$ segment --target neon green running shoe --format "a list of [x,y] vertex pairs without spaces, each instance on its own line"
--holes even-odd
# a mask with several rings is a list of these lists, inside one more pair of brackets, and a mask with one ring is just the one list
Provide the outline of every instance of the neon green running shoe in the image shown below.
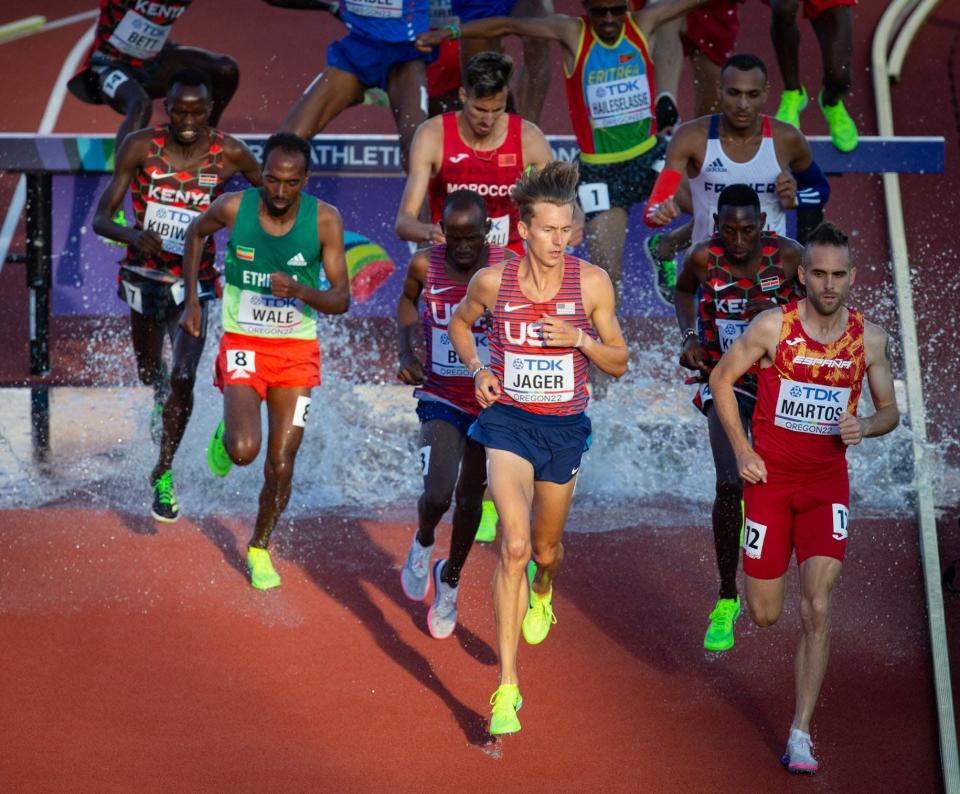
[[483,500],[482,505],[482,514],[475,538],[476,541],[483,542],[493,542],[496,538],[497,525],[499,518],[496,508],[492,500]]
[[512,734],[521,731],[521,725],[517,717],[517,713],[522,706],[523,701],[516,684],[501,684],[492,695],[490,701],[492,708],[489,730],[490,735]]
[[251,583],[254,588],[261,590],[265,590],[277,587],[281,584],[281,580],[274,568],[268,550],[251,546],[248,550],[247,563],[251,578]]
[[173,491],[172,472],[168,470],[152,483],[153,494],[152,515],[155,520],[165,523],[173,523],[179,519],[179,506]]
[[532,559],[528,562],[527,571],[528,584],[532,586],[534,580],[536,575],[537,569],[536,560]]
[[809,98],[806,89],[802,87],[798,90],[785,90],[782,94],[780,104],[775,115],[776,119],[800,129],[799,113],[808,106]]
[[362,103],[364,105],[369,105],[377,107],[386,108],[390,108],[390,101],[389,96],[386,91],[378,87],[373,87],[365,90]]
[[822,91],[818,97],[818,103],[829,126],[831,138],[834,145],[838,150],[845,153],[854,150],[859,142],[858,130],[855,123],[847,111],[842,100],[831,106],[827,106],[822,103]]
[[207,446],[207,460],[209,469],[215,476],[222,477],[226,477],[233,465],[233,463],[226,450],[222,440],[225,428],[224,421],[221,420],[214,432]]
[[535,645],[543,642],[546,638],[551,626],[557,622],[552,607],[552,586],[550,592],[545,595],[538,594],[531,587],[528,609],[523,619],[522,626],[522,631],[524,638],[528,644]]
[[645,252],[654,271],[657,293],[664,302],[672,306],[674,302],[674,292],[676,284],[678,263],[676,257],[666,258],[659,255],[659,243],[663,235],[658,232],[646,239]]
[[704,649],[711,651],[724,651],[734,646],[734,637],[733,626],[741,611],[739,595],[736,599],[718,599],[715,608],[709,615],[710,622],[704,640]]
[[[129,224],[125,216],[125,210],[119,209],[112,219],[113,222],[118,225],[124,227],[128,227]],[[127,243],[103,237],[99,238],[107,245],[118,247],[127,247]]]

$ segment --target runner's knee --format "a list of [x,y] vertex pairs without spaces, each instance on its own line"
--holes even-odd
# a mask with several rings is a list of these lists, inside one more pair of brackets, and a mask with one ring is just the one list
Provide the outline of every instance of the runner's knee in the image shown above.
[[559,541],[547,543],[538,543],[534,544],[533,553],[533,558],[539,567],[544,568],[550,568],[562,558],[562,547]]
[[522,572],[530,559],[532,551],[529,537],[518,536],[516,537],[505,537],[501,543],[500,551],[501,561],[505,568],[512,572]]
[[830,611],[830,604],[829,597],[824,594],[817,594],[811,597],[802,596],[800,606],[801,617],[806,633],[821,633],[825,631],[829,623]]
[[268,454],[265,466],[265,473],[266,479],[280,485],[284,485],[289,484],[292,480],[294,468],[294,460],[292,456],[281,454]]
[[760,627],[769,627],[776,623],[780,616],[782,609],[781,605],[760,599],[748,600],[748,604],[751,617],[754,623]]
[[226,450],[233,463],[239,466],[244,466],[249,464],[256,459],[260,449],[260,439],[247,436],[233,435],[227,430],[223,437],[223,442]]
[[441,483],[431,483],[428,479],[425,483],[425,488],[421,500],[422,508],[429,513],[441,515],[446,512],[452,501],[453,494],[452,489],[444,487]]

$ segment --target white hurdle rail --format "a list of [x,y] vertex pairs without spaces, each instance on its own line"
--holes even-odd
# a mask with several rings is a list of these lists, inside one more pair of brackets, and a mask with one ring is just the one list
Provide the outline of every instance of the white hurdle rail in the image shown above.
[[[922,384],[922,375],[914,309],[899,174],[885,171],[883,182],[897,305],[900,319],[914,465],[914,482],[918,499],[919,538],[929,624],[938,719],[941,764],[945,792],[960,794],[960,769],[951,685],[935,511]],[[899,79],[908,50],[917,32],[940,0],[892,0],[878,24],[872,44],[872,65],[879,135],[892,137],[894,130],[890,82]]]

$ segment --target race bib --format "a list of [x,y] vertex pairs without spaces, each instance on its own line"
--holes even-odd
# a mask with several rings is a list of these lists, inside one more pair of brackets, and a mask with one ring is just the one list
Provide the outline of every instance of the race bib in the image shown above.
[[649,83],[645,75],[637,75],[629,78],[602,83],[586,85],[586,98],[590,110],[591,124],[596,128],[606,128],[639,122],[651,116],[651,101]]
[[243,290],[240,294],[237,321],[242,326],[261,335],[287,335],[297,330],[304,321],[302,301],[294,298],[284,298]]
[[832,503],[833,527],[832,537],[838,541],[845,541],[848,537],[849,510],[846,505],[838,503]]
[[586,183],[581,185],[578,189],[578,196],[582,210],[586,213],[602,212],[611,209],[608,185],[599,181],[598,183]]
[[490,229],[485,240],[491,245],[506,246],[509,240],[510,222],[510,215],[505,215],[490,218]]
[[256,373],[256,368],[255,359],[256,351],[250,350],[244,350],[228,349],[226,353],[227,371],[231,378],[236,379],[249,378],[251,373]]
[[345,6],[347,11],[359,16],[379,18],[401,18],[403,14],[403,0],[346,0]]
[[145,229],[153,231],[161,237],[163,250],[178,255],[182,256],[184,251],[186,230],[189,225],[200,213],[196,211],[183,208],[173,207],[148,200],[146,207],[143,225]]
[[755,522],[747,518],[744,523],[743,542],[743,548],[746,556],[756,560],[761,558],[767,526]]
[[309,412],[311,402],[311,398],[303,395],[297,397],[292,424],[297,427],[305,427]]
[[128,10],[110,36],[109,43],[119,51],[127,55],[140,60],[149,60],[157,57],[163,48],[170,34],[171,26],[157,25],[134,11]]
[[529,354],[517,354],[505,351],[503,386],[507,394],[516,401],[522,403],[552,403],[565,402],[573,400],[575,389],[573,354],[569,353],[555,356],[548,356]]
[[851,389],[829,386],[796,382],[784,379],[780,384],[774,424],[792,431],[818,435],[839,435],[838,420],[848,405]]
[[124,299],[131,309],[139,313],[143,314],[143,307],[142,290],[138,287],[122,279],[121,284],[123,288]]
[[[431,359],[431,371],[436,375],[443,377],[470,377],[470,373],[460,359],[453,347],[446,329],[433,327],[432,332]],[[489,366],[490,362],[490,352],[485,333],[474,332],[477,354],[482,364]]]
[[178,280],[170,285],[170,290],[174,303],[179,306],[183,302],[185,293],[184,284],[183,280]]
[[742,335],[748,326],[748,322],[743,320],[717,319],[716,323],[721,352],[725,353],[737,338]]

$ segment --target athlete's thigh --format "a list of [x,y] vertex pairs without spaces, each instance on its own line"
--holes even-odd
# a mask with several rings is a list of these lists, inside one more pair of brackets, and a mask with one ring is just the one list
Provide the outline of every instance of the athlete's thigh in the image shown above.
[[809,558],[820,556],[842,561],[845,557],[849,531],[849,482],[845,462],[806,484],[798,492],[793,502],[794,518],[794,541],[796,548],[797,561],[800,565]]
[[510,451],[488,447],[486,451],[487,461],[488,485],[496,505],[505,535],[513,537],[518,535],[530,538],[530,514],[534,497],[534,466],[526,459]]
[[222,67],[228,56],[191,46],[176,45],[167,47],[160,55],[159,62],[148,83],[147,90],[151,97],[160,98],[165,96],[169,87],[169,81],[177,71],[184,69],[194,69],[209,74]]
[[456,484],[466,441],[459,429],[449,422],[439,419],[433,419],[421,423],[419,438],[421,467],[425,490],[438,492],[444,495],[452,495]]
[[305,138],[310,138],[346,109],[362,100],[364,88],[358,78],[351,73],[337,68],[328,66],[314,81],[297,101],[284,121],[280,131],[291,132]]
[[118,64],[109,66],[100,72],[98,79],[99,90],[105,102],[114,110],[122,114],[126,113],[129,107],[138,103],[150,103],[150,98],[147,91],[135,76],[136,72],[133,68],[125,65]]
[[207,330],[209,311],[209,301],[204,301],[201,305],[200,333],[197,337],[187,333],[179,326],[179,320],[182,314],[182,305],[180,310],[172,313],[167,322],[168,332],[172,340],[172,376],[194,379],[203,353],[207,336]]
[[804,597],[811,601],[819,597],[829,598],[842,570],[842,562],[834,558],[822,556],[814,556],[807,559],[799,565],[799,570],[801,591]]
[[260,407],[262,401],[256,390],[249,385],[225,385],[223,390],[224,404],[224,423],[228,446],[239,447],[249,450],[259,451],[262,436]]
[[481,499],[487,486],[487,466],[486,451],[483,446],[472,440],[466,438],[460,465],[460,473],[456,487],[458,503],[464,499]]
[[761,579],[744,574],[744,593],[751,612],[757,623],[768,624],[774,622],[780,615],[784,604],[786,577],[782,576],[772,579]]
[[561,484],[543,480],[535,482],[534,493],[533,543],[535,548],[540,545],[553,545],[559,541],[565,526],[577,479],[573,477],[566,483]]
[[160,366],[166,329],[164,324],[157,322],[153,316],[148,316],[131,309],[130,316],[131,339],[138,366],[141,371],[149,370]]
[[299,387],[270,387],[267,391],[268,441],[268,453],[272,459],[283,458],[291,458],[295,456],[302,440],[304,428],[309,414],[311,387],[301,386]]
[[789,483],[777,482],[756,483],[745,483],[743,493],[744,504],[743,559],[743,569],[745,574],[758,579],[775,579],[783,576],[788,568],[793,549],[793,516],[790,504],[794,487]]

